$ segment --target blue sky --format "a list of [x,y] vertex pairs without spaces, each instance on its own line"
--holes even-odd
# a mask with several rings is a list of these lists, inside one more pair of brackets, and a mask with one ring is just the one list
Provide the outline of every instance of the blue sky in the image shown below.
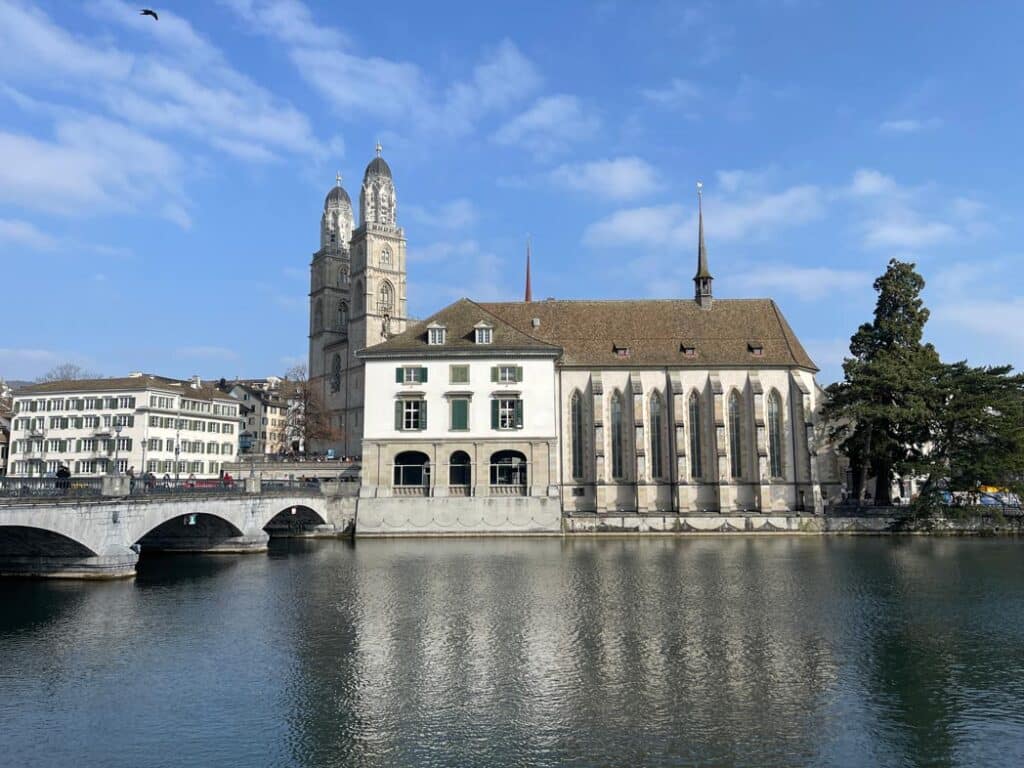
[[160,22],[138,16],[138,4],[0,1],[0,261],[4,274],[0,377],[29,379],[66,360],[109,375],[140,369],[176,376],[265,376],[306,358],[308,272],[324,197],[339,169],[353,198],[378,137],[395,174],[401,222],[409,240],[409,310],[422,317],[461,295],[488,301],[522,296],[524,238],[532,234],[534,297],[690,297],[696,245],[694,181],[704,179],[707,240],[717,297],[774,297],[821,368],[823,384],[835,378],[851,332],[873,309],[872,281],[891,257],[915,260],[928,283],[929,335],[945,358],[1020,365],[1024,351],[1024,292],[1021,288],[1024,84],[1018,4],[777,2],[421,3],[364,4],[289,0],[233,0],[159,3]]

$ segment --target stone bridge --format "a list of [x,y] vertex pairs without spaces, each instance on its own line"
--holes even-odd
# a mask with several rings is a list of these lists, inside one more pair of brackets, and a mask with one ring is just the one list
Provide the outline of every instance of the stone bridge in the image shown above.
[[233,553],[265,551],[270,535],[339,535],[351,533],[354,522],[356,500],[353,496],[325,494],[314,488],[255,493],[204,493],[126,496],[121,498],[44,498],[29,500],[6,500],[0,503],[0,575],[49,576],[71,578],[107,578],[133,576],[140,551],[212,552]]

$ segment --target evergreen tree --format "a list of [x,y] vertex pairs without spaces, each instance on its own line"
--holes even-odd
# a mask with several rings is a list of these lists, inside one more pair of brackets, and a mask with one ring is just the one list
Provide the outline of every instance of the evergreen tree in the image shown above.
[[890,486],[894,473],[909,471],[920,466],[930,435],[940,367],[938,355],[932,345],[922,343],[923,330],[929,315],[920,296],[925,281],[915,270],[915,264],[893,260],[889,262],[887,271],[873,283],[878,297],[872,322],[863,324],[851,338],[850,355],[843,363],[844,381],[829,386],[824,416],[831,425],[830,436],[849,459],[854,473],[854,496],[865,498],[867,473],[876,478],[876,502],[884,504],[890,503]]
[[938,395],[932,421],[930,450],[922,462],[921,471],[927,477],[921,494],[934,502],[934,493],[943,485],[951,491],[975,492],[980,485],[998,486],[1019,492],[1024,478],[1024,374],[1013,374],[1010,366],[988,367],[969,367],[965,361],[942,366],[936,385]]

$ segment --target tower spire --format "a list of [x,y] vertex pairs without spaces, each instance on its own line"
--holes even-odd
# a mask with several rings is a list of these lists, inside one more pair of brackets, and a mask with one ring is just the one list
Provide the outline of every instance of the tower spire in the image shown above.
[[526,256],[526,268],[525,289],[524,302],[532,302],[531,275],[530,263],[531,259],[531,240],[529,235],[527,239]]
[[694,277],[695,291],[695,299],[702,308],[710,308],[712,303],[712,282],[713,278],[709,270],[703,225],[702,204],[702,197],[703,183],[699,180],[696,185],[698,200],[698,260],[697,271]]

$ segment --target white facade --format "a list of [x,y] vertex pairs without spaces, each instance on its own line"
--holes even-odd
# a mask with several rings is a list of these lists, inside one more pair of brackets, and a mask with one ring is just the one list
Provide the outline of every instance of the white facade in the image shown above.
[[219,477],[223,463],[238,460],[239,406],[231,397],[197,380],[181,381],[140,374],[118,379],[56,382],[34,385],[14,394],[9,476],[53,476],[63,465],[75,476],[94,476],[131,470],[137,476],[147,471],[159,475],[204,478]]
[[[438,359],[384,360],[369,359],[365,362],[368,403],[365,426],[365,439],[374,440],[467,438],[472,439],[496,439],[507,433],[522,438],[554,438],[556,405],[554,366],[551,358],[535,359],[512,356],[479,358],[449,357]],[[394,404],[404,398],[422,399],[427,405],[427,425],[423,430],[396,429]],[[522,401],[522,427],[492,428],[492,402],[496,399],[518,399]],[[452,400],[469,399],[467,428],[452,426]],[[426,369],[426,381],[397,382],[397,371],[408,367]],[[492,382],[492,368],[521,370],[521,380]],[[465,369],[468,373],[467,382],[457,372],[453,378],[453,369]]]

